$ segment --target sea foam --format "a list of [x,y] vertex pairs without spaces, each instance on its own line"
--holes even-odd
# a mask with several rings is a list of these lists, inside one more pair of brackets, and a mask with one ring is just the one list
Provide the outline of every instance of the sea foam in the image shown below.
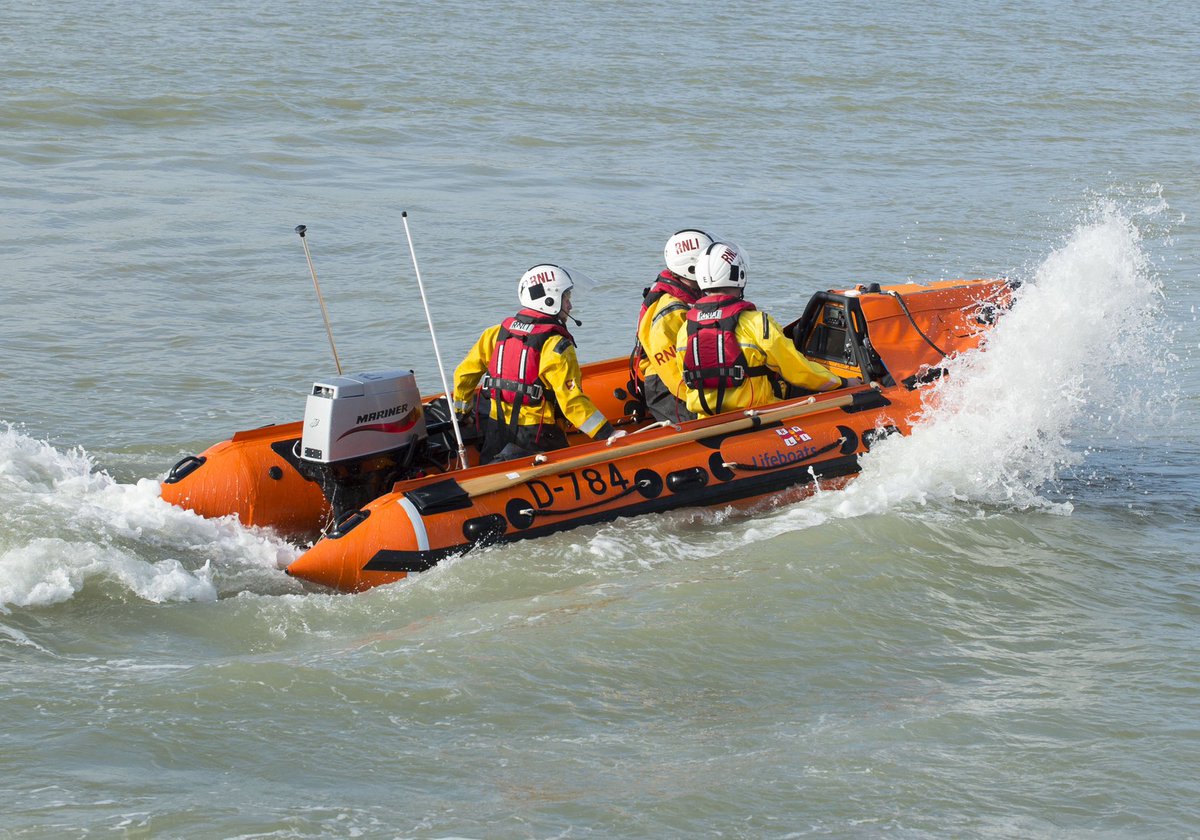
[[214,600],[221,591],[220,578],[253,569],[287,581],[276,571],[296,556],[299,549],[260,529],[247,529],[231,518],[208,520],[162,501],[157,480],[142,479],[133,484],[119,483],[98,467],[81,447],[63,451],[44,441],[34,440],[12,426],[0,426],[0,505],[6,514],[0,529],[0,611],[12,606],[46,605],[69,600],[91,582],[109,585],[119,591],[151,602]]
[[[953,503],[967,501],[982,505],[1070,513],[1070,502],[1047,499],[1045,489],[1066,469],[1081,462],[1096,440],[1136,429],[1147,406],[1161,401],[1167,369],[1160,314],[1161,290],[1132,214],[1101,201],[1064,241],[1022,280],[1013,308],[1002,317],[981,348],[946,361],[949,374],[926,392],[919,422],[909,437],[888,437],[862,458],[862,474],[843,491],[822,494],[748,527],[744,538],[753,541],[838,518],[895,512],[935,502]],[[1164,204],[1146,212],[1162,212]]]

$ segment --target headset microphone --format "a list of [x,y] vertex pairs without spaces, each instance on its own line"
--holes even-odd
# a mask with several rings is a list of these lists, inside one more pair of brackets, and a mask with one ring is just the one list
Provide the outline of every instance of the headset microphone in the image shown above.
[[573,316],[568,315],[567,317],[572,321],[573,321],[576,326],[582,326],[582,321],[573,317]]

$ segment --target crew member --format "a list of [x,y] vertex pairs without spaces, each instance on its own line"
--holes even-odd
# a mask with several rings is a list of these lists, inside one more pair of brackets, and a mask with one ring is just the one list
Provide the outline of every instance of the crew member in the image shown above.
[[659,421],[678,422],[695,419],[696,415],[687,407],[682,379],[682,365],[676,349],[676,339],[689,309],[700,295],[695,276],[697,259],[714,240],[709,234],[697,229],[684,229],[671,236],[664,247],[665,266],[653,284],[643,291],[643,302],[638,320],[631,369],[635,383],[639,383],[642,400],[651,414]]
[[801,354],[772,317],[743,298],[747,264],[737,245],[718,241],[707,247],[697,260],[697,280],[702,296],[695,302],[677,336],[677,351],[681,357],[688,409],[702,416],[770,404],[782,400],[774,385],[786,383],[809,391],[827,391],[861,382],[857,379],[844,379]]
[[581,389],[581,373],[575,350],[575,341],[565,325],[571,309],[571,293],[574,283],[568,270],[553,264],[538,264],[523,274],[518,282],[518,298],[523,308],[514,316],[484,331],[455,373],[454,410],[464,415],[474,411],[483,433],[480,462],[500,461],[567,446],[565,431],[569,423],[595,440],[614,436],[613,427]]

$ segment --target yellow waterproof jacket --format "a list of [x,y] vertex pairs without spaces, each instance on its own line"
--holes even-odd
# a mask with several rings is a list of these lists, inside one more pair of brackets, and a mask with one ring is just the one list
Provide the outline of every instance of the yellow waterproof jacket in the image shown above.
[[[825,391],[837,388],[841,385],[841,378],[820,364],[807,359],[783,333],[782,329],[767,313],[759,311],[740,312],[734,333],[750,368],[765,366],[776,376],[797,387],[815,391]],[[765,375],[747,377],[740,385],[725,389],[721,411],[742,410],[781,401],[772,388],[770,376]],[[699,390],[685,386],[687,408],[700,416],[705,416]],[[686,321],[677,334],[677,351],[682,365],[688,342]],[[716,407],[717,389],[705,389],[705,399],[710,407]]]
[[[557,424],[566,429],[571,425],[593,438],[607,423],[607,419],[581,390],[581,372],[573,344],[565,338],[551,336],[542,347],[539,363],[539,381],[547,395],[539,405],[522,405],[517,422],[523,426],[547,424]],[[455,411],[463,413],[474,407],[476,390],[483,375],[487,373],[498,342],[501,324],[486,329],[455,371],[453,391]],[[492,400],[489,414],[500,422],[509,422],[512,406]]]
[[643,353],[639,362],[639,374],[643,382],[650,373],[657,374],[670,392],[683,399],[682,362],[677,352],[677,338],[681,327],[685,322],[690,304],[666,290],[662,276],[653,288],[662,288],[663,292],[642,314],[637,327],[637,338]]

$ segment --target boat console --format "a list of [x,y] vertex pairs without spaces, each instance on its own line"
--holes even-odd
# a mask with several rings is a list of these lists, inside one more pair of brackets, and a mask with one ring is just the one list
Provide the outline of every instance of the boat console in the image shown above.
[[808,358],[820,362],[843,377],[859,377],[866,381],[875,381],[885,385],[894,384],[880,356],[872,348],[859,298],[862,293],[880,294],[878,283],[846,292],[822,291],[814,294],[801,317],[784,328],[798,350]]

